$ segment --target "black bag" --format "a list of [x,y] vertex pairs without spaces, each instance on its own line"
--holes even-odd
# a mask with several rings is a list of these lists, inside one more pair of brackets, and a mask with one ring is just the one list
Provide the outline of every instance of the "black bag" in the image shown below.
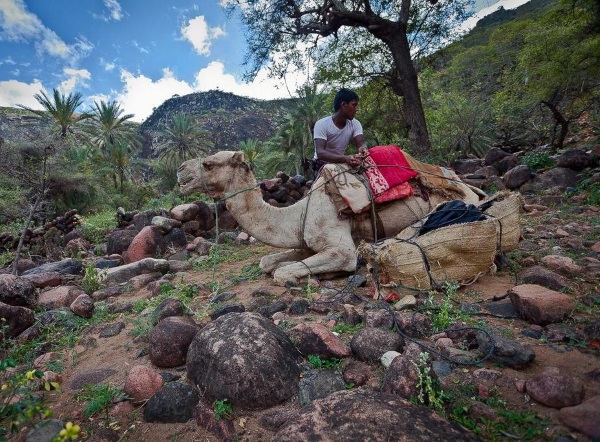
[[485,220],[486,217],[479,208],[472,204],[466,204],[461,200],[454,200],[442,204],[430,215],[419,231],[419,236],[438,228],[454,224],[472,222]]

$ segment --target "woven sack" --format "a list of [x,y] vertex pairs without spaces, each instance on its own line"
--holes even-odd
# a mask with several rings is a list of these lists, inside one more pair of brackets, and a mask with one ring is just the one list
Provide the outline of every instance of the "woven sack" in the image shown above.
[[520,227],[520,208],[523,202],[520,193],[504,191],[496,194],[484,200],[479,204],[483,204],[491,200],[495,200],[494,204],[483,213],[498,220],[499,220],[501,225],[500,241],[502,253],[512,250],[517,247],[521,236]]
[[379,299],[387,297],[384,288],[395,286],[420,290],[427,290],[446,281],[465,283],[472,281],[492,268],[498,249],[498,238],[500,227],[498,220],[490,218],[482,221],[451,225],[434,230],[420,236],[414,236],[415,226],[409,227],[395,237],[376,244],[362,242],[358,248],[359,255],[365,260],[377,283],[374,296]]

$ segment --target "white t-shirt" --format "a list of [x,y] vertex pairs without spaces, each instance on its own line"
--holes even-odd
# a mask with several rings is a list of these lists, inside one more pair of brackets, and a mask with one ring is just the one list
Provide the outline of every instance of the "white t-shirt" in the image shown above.
[[[326,148],[329,150],[339,154],[344,154],[346,148],[350,142],[352,140],[357,136],[363,134],[363,129],[361,123],[356,119],[346,120],[346,125],[341,129],[335,125],[331,116],[327,116],[318,120],[315,124],[314,129],[314,139],[322,139],[326,141]],[[317,153],[315,149],[314,159],[317,159]]]

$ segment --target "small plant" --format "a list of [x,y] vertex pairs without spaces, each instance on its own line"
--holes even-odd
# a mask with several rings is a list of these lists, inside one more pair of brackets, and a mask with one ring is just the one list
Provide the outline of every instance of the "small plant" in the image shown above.
[[534,172],[554,166],[555,162],[547,153],[543,152],[533,152],[527,154],[523,156],[522,160],[523,164],[527,165]]
[[464,311],[454,305],[451,298],[456,295],[457,290],[459,286],[456,283],[446,282],[443,287],[444,292],[444,296],[439,304],[433,296],[437,293],[433,291],[429,292],[429,296],[425,302],[425,306],[427,310],[431,311],[432,326],[435,333],[446,329],[456,322],[467,320],[467,316]]
[[101,282],[106,271],[100,271],[91,264],[88,264],[84,270],[84,275],[81,281],[82,288],[85,292],[89,294],[94,292],[101,288],[102,285]]
[[222,399],[213,401],[213,409],[215,416],[217,420],[224,419],[230,420],[232,417],[233,409],[232,405],[227,398]]
[[355,325],[345,324],[346,323],[341,323],[335,325],[332,330],[337,333],[343,333],[352,334],[352,335],[356,333],[364,328],[364,324],[360,323]]
[[307,358],[309,362],[313,368],[322,369],[320,368],[336,369],[340,367],[341,359],[337,358],[323,359],[318,355],[310,354]]
[[101,384],[97,385],[91,385],[84,388],[82,392],[78,394],[77,399],[86,402],[86,405],[84,409],[84,416],[86,419],[93,415],[101,412],[105,412],[105,417],[108,421],[109,415],[109,408],[112,403],[120,399],[125,399],[125,394],[120,389],[110,384]]
[[446,396],[438,382],[434,381],[431,376],[431,368],[428,362],[429,354],[425,352],[421,352],[418,356],[417,361],[413,363],[417,369],[418,377],[417,385],[418,393],[416,400],[417,403],[428,407],[439,412],[443,412],[443,404]]
[[[43,375],[42,371],[36,370],[31,370],[24,373],[15,373],[3,382],[0,387],[0,440],[5,440],[9,433],[19,432],[22,426],[35,420],[48,418],[51,414],[51,410],[43,404],[43,396],[38,393],[39,382]],[[16,362],[12,359],[4,359],[0,361],[0,373],[8,370],[7,369],[16,367]],[[48,391],[53,386],[58,388],[58,383],[46,383],[45,387]]]
[[80,429],[79,425],[76,425],[69,421],[66,423],[64,428],[60,431],[58,436],[54,440],[53,442],[65,442],[75,440],[79,437]]

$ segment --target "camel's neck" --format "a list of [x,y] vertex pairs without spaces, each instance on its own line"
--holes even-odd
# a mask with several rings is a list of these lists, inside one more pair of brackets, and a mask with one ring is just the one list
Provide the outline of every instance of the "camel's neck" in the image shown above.
[[302,248],[301,234],[303,213],[306,207],[306,201],[302,200],[292,206],[284,208],[278,208],[270,205],[263,200],[261,191],[256,186],[256,180],[251,173],[238,173],[233,179],[227,193],[226,205],[231,214],[247,233],[263,243],[280,248]]

